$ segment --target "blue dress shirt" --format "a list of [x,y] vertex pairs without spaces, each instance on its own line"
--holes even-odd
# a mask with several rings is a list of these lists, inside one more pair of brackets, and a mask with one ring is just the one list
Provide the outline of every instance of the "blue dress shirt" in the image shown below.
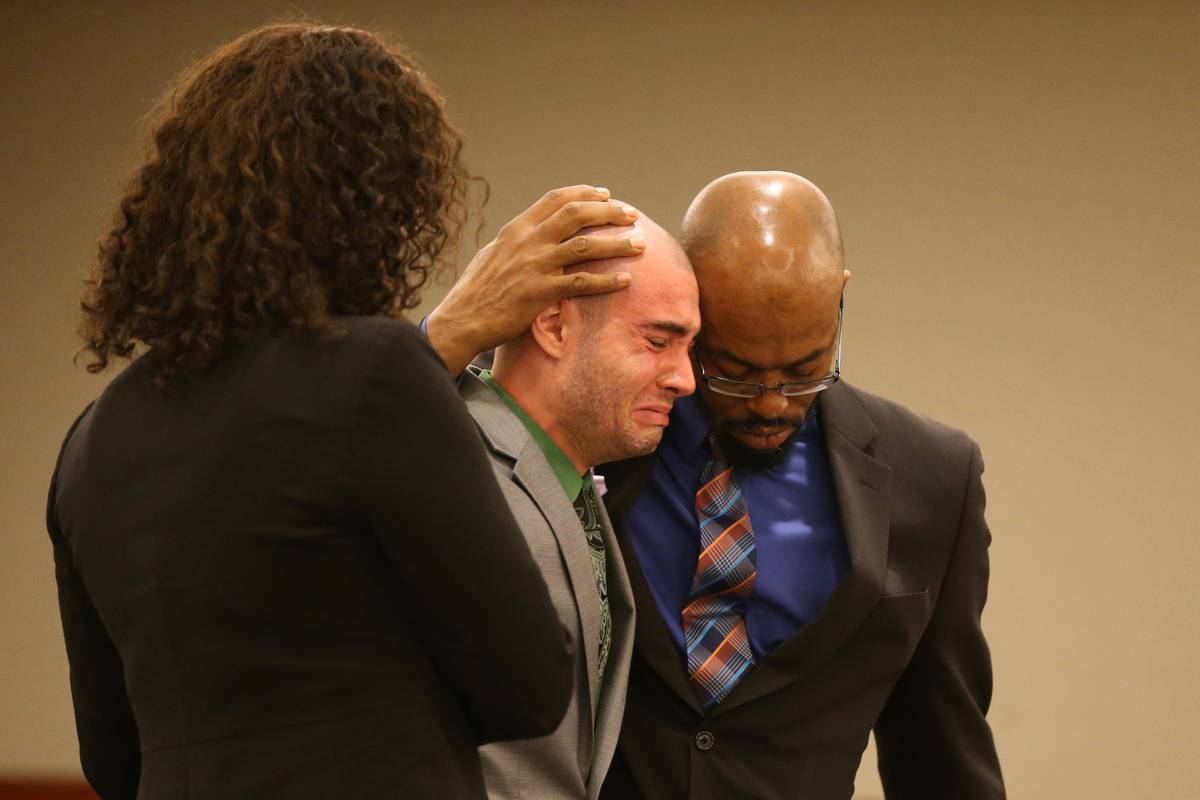
[[[754,654],[760,659],[819,615],[850,564],[820,422],[814,408],[797,434],[784,464],[764,471],[736,470],[748,508],[755,539],[757,577],[747,604],[747,630]],[[684,653],[681,613],[687,603],[700,549],[698,524],[694,504],[703,471],[711,457],[709,446],[710,425],[695,396],[677,400],[657,453],[649,484],[625,518],[630,538],[657,606],[680,653]]]

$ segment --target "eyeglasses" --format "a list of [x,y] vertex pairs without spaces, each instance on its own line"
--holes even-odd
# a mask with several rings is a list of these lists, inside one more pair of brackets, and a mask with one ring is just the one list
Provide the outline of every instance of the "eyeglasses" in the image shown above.
[[697,354],[696,360],[700,373],[700,378],[709,389],[715,393],[733,397],[748,399],[756,398],[769,391],[779,391],[782,396],[791,397],[818,393],[832,386],[840,380],[840,366],[842,346],[844,298],[839,300],[838,330],[836,339],[834,368],[831,373],[821,378],[803,381],[785,382],[772,387],[761,383],[748,382],[707,374]]

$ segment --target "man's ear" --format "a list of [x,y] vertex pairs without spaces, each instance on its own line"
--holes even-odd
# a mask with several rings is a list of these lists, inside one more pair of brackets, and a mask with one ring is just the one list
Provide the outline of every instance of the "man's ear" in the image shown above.
[[563,323],[563,303],[560,301],[544,309],[534,320],[531,326],[530,331],[538,346],[551,358],[555,360],[561,359],[565,352],[564,330]]

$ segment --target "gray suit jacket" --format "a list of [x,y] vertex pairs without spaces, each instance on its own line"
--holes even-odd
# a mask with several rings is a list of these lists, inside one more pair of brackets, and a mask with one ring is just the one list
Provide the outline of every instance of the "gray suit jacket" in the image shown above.
[[[484,440],[499,485],[543,575],[564,627],[570,632],[576,656],[574,694],[563,721],[552,735],[538,739],[492,744],[479,749],[486,783],[491,800],[597,798],[615,749],[622,722],[634,636],[633,596],[621,554],[608,514],[601,508],[604,539],[608,557],[607,578],[612,626],[612,640],[598,709],[593,703],[600,638],[600,603],[591,557],[577,514],[536,441],[498,394],[469,371],[460,380],[460,393]],[[512,646],[521,646],[518,630]]]

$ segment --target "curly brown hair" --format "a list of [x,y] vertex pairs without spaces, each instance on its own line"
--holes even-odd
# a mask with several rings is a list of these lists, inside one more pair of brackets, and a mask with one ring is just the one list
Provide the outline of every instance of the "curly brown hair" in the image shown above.
[[338,333],[338,315],[395,315],[418,304],[420,289],[449,243],[455,240],[467,216],[466,191],[472,179],[461,162],[462,134],[446,119],[441,96],[408,54],[366,31],[291,23],[261,27],[220,48],[186,71],[154,117],[150,152],[121,199],[113,230],[100,242],[98,261],[85,281],[81,328],[90,373],[105,370],[111,357],[128,358],[143,346],[155,379],[164,389],[172,376],[204,369],[226,350],[266,326],[325,335]]

